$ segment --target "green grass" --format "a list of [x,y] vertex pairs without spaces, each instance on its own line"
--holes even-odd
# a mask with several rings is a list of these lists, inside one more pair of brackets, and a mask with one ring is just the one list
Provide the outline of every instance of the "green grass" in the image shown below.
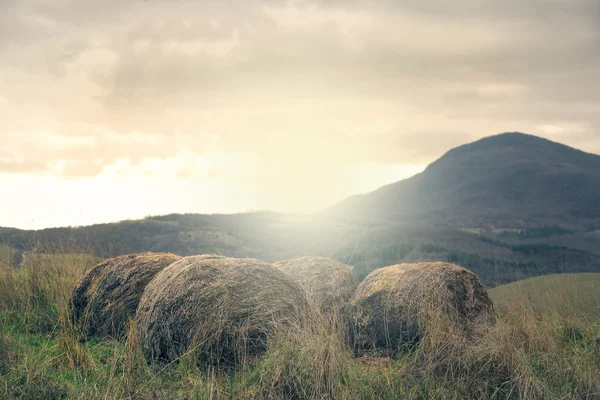
[[497,310],[502,312],[518,304],[525,304],[537,313],[558,313],[565,317],[569,317],[591,322],[600,320],[600,273],[578,273],[574,274],[559,274],[536,277],[496,287],[489,292]]

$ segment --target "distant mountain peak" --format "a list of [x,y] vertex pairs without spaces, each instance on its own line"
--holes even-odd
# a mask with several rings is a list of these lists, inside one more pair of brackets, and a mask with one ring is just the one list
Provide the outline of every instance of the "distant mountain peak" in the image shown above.
[[571,147],[537,136],[520,132],[507,132],[485,137],[470,143],[465,144],[449,150],[447,154],[452,152],[481,149],[489,149],[510,147],[517,148],[526,149],[539,146],[556,146],[559,148],[569,148]]
[[569,222],[582,217],[600,220],[600,157],[536,136],[519,132],[507,132],[484,138],[452,149],[427,167],[424,172],[408,179],[387,185],[373,192],[350,198],[328,209],[342,218],[354,219],[358,216],[363,219],[403,220],[458,227],[472,227],[495,226],[516,227],[534,224]]

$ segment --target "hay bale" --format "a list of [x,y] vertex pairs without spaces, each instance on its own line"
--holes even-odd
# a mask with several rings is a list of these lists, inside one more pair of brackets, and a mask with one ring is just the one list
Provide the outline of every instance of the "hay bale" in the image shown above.
[[267,348],[269,336],[281,327],[288,329],[300,325],[306,311],[306,298],[301,286],[282,272],[263,262],[253,259],[241,259],[205,255],[185,258],[163,270],[148,286],[139,305],[137,315],[137,328],[146,358],[153,363],[166,363],[174,361],[183,355],[189,355],[203,371],[213,368],[229,370],[264,353]]
[[388,355],[394,355],[398,350],[418,344],[426,333],[437,332],[450,341],[450,336],[468,338],[495,321],[493,305],[484,286],[473,273],[455,264],[436,262],[430,263],[401,264],[378,269],[369,274],[359,286],[349,306],[354,346],[358,354],[370,351],[382,351]]
[[354,294],[359,283],[349,266],[328,258],[322,257],[302,257],[278,262],[274,264],[275,267],[286,273],[300,283],[307,292],[308,297],[318,310],[326,314],[331,313],[335,313],[341,311]]
[[89,338],[93,336],[108,336],[118,339],[123,338],[126,332],[129,320],[134,316],[139,302],[147,285],[155,276],[159,272],[172,263],[180,259],[177,255],[162,253],[143,253],[116,257],[105,261],[94,267],[83,276],[75,287],[70,300],[70,309],[73,322],[79,327],[85,338]]

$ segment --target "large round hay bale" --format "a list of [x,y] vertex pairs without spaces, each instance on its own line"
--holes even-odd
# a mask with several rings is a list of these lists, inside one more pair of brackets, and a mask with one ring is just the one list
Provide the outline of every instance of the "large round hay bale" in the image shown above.
[[357,353],[373,351],[383,351],[389,355],[394,355],[400,349],[418,344],[427,332],[436,332],[450,341],[450,336],[467,338],[495,321],[493,305],[484,286],[473,273],[455,264],[435,262],[429,263],[401,264],[378,269],[369,274],[359,286],[349,306],[352,323],[353,342]]
[[339,312],[353,296],[359,283],[350,267],[337,261],[323,257],[302,257],[275,263],[274,266],[286,273],[300,283],[306,291],[311,302],[315,306],[322,312],[327,314]]
[[194,358],[201,369],[207,371],[212,368],[229,370],[264,353],[267,348],[269,337],[280,328],[288,330],[300,325],[306,312],[307,301],[301,286],[292,279],[269,264],[253,259],[241,259],[205,255],[185,258],[163,270],[148,286],[138,307],[137,318],[138,332],[146,358],[153,363],[169,363],[184,355]]
[[164,268],[181,258],[177,255],[162,253],[141,253],[121,256],[109,259],[94,267],[83,276],[75,287],[70,300],[70,308],[73,321],[80,329],[86,338],[93,336],[108,336],[119,339],[123,338],[126,332],[129,320],[134,316],[139,302],[148,283]]

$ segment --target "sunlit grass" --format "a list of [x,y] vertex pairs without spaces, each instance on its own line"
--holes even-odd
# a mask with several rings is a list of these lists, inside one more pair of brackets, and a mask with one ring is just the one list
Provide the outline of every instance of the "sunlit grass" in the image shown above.
[[495,304],[498,311],[504,311],[522,303],[536,313],[558,313],[561,318],[572,318],[593,323],[600,320],[600,273],[577,273],[575,274],[558,274],[535,277],[500,286],[490,290],[490,295]]

